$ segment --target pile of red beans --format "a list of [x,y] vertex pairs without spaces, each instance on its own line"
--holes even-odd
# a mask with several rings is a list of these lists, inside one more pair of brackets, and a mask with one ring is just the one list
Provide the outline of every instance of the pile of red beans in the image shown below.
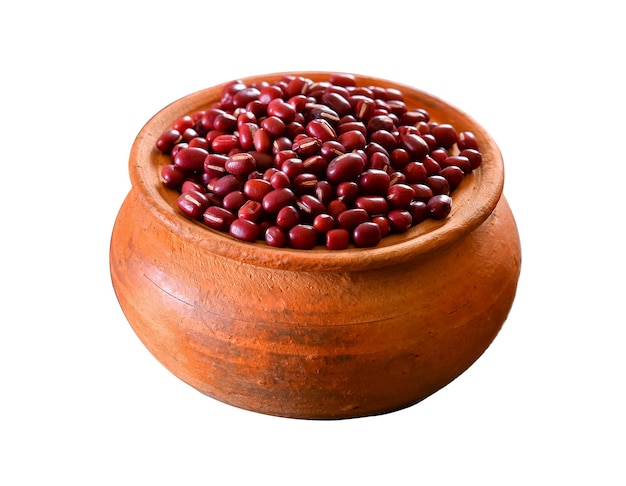
[[427,218],[444,219],[450,213],[452,201],[450,195],[468,173],[480,166],[482,158],[475,135],[467,130],[459,132],[449,123],[435,123],[424,108],[407,108],[400,90],[376,86],[357,86],[354,75],[333,73],[326,81],[316,82],[301,76],[285,76],[277,82],[260,82],[248,85],[237,80],[225,86],[220,100],[207,109],[183,116],[158,138],[155,148],[171,157],[171,163],[162,168],[161,180],[164,185],[180,192],[178,207],[187,216],[243,241],[263,240],[270,246],[309,250],[321,244],[331,250],[374,247],[388,234],[402,233]]

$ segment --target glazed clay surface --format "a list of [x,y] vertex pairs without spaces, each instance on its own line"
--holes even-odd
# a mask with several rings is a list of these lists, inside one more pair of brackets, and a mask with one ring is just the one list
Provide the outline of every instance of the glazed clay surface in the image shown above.
[[[216,87],[175,102],[152,119],[140,133],[131,153],[130,170],[133,186],[121,208],[112,235],[110,261],[113,286],[126,317],[145,346],[171,372],[200,391],[227,404],[262,413],[297,418],[343,418],[385,413],[414,404],[446,385],[468,368],[489,346],[505,321],[514,299],[521,262],[520,242],[513,215],[502,193],[503,169],[500,153],[488,134],[467,115],[424,93],[402,86],[413,102],[425,107],[434,115],[476,133],[483,149],[484,163],[453,193],[453,211],[446,222],[428,221],[405,234],[388,238],[380,247],[333,252],[323,249],[307,251],[271,248],[261,243],[243,243],[186,219],[177,212],[174,193],[160,186],[158,170],[166,161],[153,147],[156,136],[179,116],[207,105],[222,88]],[[361,83],[390,83],[364,77]],[[322,73],[302,73],[314,78]]]

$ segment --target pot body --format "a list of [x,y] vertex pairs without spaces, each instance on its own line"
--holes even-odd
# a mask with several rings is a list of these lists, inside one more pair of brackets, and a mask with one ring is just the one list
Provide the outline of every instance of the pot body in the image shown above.
[[[389,236],[376,248],[335,251],[276,249],[261,243],[244,243],[185,218],[177,211],[175,191],[165,189],[159,180],[160,168],[169,161],[154,148],[155,139],[180,116],[209,106],[220,97],[221,85],[181,98],[154,116],[140,132],[131,151],[129,166],[132,188],[121,207],[113,229],[110,251],[111,280],[120,304],[136,334],[155,357],[176,376],[208,396],[240,408],[285,417],[327,419],[356,417],[390,412],[416,403],[451,382],[471,365],[493,341],[511,309],[520,272],[521,248],[515,221],[503,194],[503,163],[498,147],[486,131],[468,115],[429,94],[392,82],[359,76],[358,83],[383,85],[403,90],[408,105],[427,107],[434,120],[446,120],[461,130],[471,130],[479,141],[484,162],[454,191],[452,211],[445,221],[424,221],[403,234]],[[281,79],[282,73],[248,78],[246,82]],[[316,80],[324,80],[328,73],[298,73]]]
[[300,418],[345,418],[389,412],[414,404],[451,382],[471,365],[492,342],[506,318],[514,300],[520,268],[520,244],[514,219],[506,200],[502,197],[492,214],[480,226],[454,242],[400,264],[364,270],[294,271],[244,263],[200,250],[195,241],[184,238],[148,212],[132,189],[121,209],[112,235],[111,268],[114,287],[123,311],[139,338],[155,357],[176,376],[207,395],[231,405],[267,414]]

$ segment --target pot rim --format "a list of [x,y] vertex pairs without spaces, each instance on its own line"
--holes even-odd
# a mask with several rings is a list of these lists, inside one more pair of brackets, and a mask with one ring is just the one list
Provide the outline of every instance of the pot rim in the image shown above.
[[[403,234],[385,236],[378,246],[371,248],[352,248],[334,251],[320,247],[310,250],[298,250],[286,248],[273,248],[261,241],[253,243],[240,241],[227,234],[212,229],[200,222],[191,220],[180,214],[176,204],[177,192],[164,186],[160,180],[160,168],[170,160],[155,148],[156,139],[180,117],[208,107],[220,99],[222,90],[230,81],[189,94],[164,107],[145,124],[134,141],[129,158],[129,173],[133,191],[145,208],[174,233],[193,241],[200,251],[217,255],[243,263],[294,271],[363,270],[402,263],[451,243],[478,227],[493,211],[501,196],[504,182],[504,166],[500,150],[488,132],[468,114],[439,98],[419,89],[398,82],[354,73],[358,85],[380,85],[400,89],[408,106],[427,109],[434,121],[452,123],[458,131],[471,130],[477,137],[482,155],[482,165],[465,177],[462,183],[452,194],[452,209],[448,217],[440,221],[428,219],[416,225]],[[290,71],[239,78],[244,84],[264,80],[272,82],[287,76],[303,76],[316,81],[326,80],[334,71]]]

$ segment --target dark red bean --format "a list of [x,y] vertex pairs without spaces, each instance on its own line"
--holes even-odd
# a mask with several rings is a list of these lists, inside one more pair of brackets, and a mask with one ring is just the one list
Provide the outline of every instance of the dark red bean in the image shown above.
[[165,165],[161,170],[160,177],[161,182],[167,187],[173,189],[178,189],[181,185],[186,177],[186,173],[181,169],[177,167],[173,164]]
[[403,168],[402,172],[406,178],[406,182],[410,184],[417,183],[425,182],[428,176],[428,171],[424,163],[416,161],[412,161]]
[[398,183],[389,187],[386,194],[386,198],[390,206],[395,209],[407,209],[414,198],[416,194],[414,189],[410,185],[402,183]]
[[460,168],[456,166],[451,165],[443,168],[440,172],[439,175],[443,176],[449,183],[451,192],[455,189],[460,185],[463,180],[465,175],[464,171]]
[[288,235],[288,243],[292,248],[306,250],[312,249],[317,244],[317,233],[313,227],[309,225],[299,224],[290,229]]
[[426,184],[419,183],[417,184],[411,184],[411,186],[415,192],[414,199],[420,201],[426,202],[434,195],[432,189]]
[[425,182],[431,189],[434,195],[444,194],[449,196],[450,192],[450,185],[448,181],[443,176],[439,175],[434,175],[428,177]]
[[278,137],[284,134],[286,129],[286,125],[283,120],[275,116],[270,116],[265,118],[261,120],[260,126],[264,129],[273,137]]
[[349,247],[350,239],[350,232],[343,228],[337,228],[329,230],[326,234],[326,248],[330,250],[341,250],[345,249]]
[[237,211],[248,199],[246,195],[241,191],[233,191],[223,197],[222,202],[222,207],[227,210],[232,211]]
[[225,166],[228,159],[228,156],[221,154],[217,154],[211,153],[206,156],[204,163],[204,172],[211,178],[220,177],[226,174]]
[[413,200],[409,205],[408,209],[412,217],[412,224],[415,225],[423,221],[428,217],[427,204],[426,202],[417,200]]
[[381,230],[379,225],[373,222],[363,222],[356,227],[353,232],[353,239],[355,246],[363,248],[368,247],[373,247],[379,244],[382,238]]
[[281,228],[287,230],[291,228],[300,222],[300,214],[297,208],[291,205],[289,206],[285,206],[279,210],[276,216],[276,226]]
[[354,230],[358,225],[364,222],[369,220],[369,215],[367,211],[358,207],[353,209],[348,209],[340,213],[336,218],[337,222],[339,226],[350,231]]
[[292,147],[292,150],[296,152],[299,157],[305,158],[317,154],[321,147],[322,143],[320,139],[316,137],[305,136],[297,140],[294,140]]
[[173,129],[181,133],[190,128],[192,128],[195,126],[195,122],[190,115],[184,115],[176,120],[172,125]]
[[360,189],[360,193],[366,195],[386,195],[388,189],[390,185],[390,177],[388,173],[379,169],[369,169],[363,172],[362,172],[358,180],[358,185]]
[[279,188],[273,190],[265,195],[262,200],[262,207],[269,213],[277,213],[283,207],[289,205],[295,205],[296,201],[295,194],[288,188]]
[[266,229],[264,236],[266,243],[270,246],[280,248],[284,247],[287,243],[287,237],[285,233],[282,229],[277,226],[271,226]]
[[466,156],[458,155],[454,155],[448,157],[441,162],[440,165],[443,168],[451,166],[455,166],[461,169],[465,175],[471,172],[471,165],[470,160]]
[[177,152],[173,160],[175,166],[186,172],[201,171],[204,169],[204,162],[208,152],[203,149],[195,147],[188,147]]
[[334,198],[335,194],[333,186],[329,182],[325,180],[320,180],[316,185],[314,190],[314,194],[316,198],[320,200],[322,203],[326,205]]
[[204,186],[200,183],[193,180],[185,180],[182,184],[180,190],[181,193],[189,192],[194,191],[204,193],[208,192],[207,191],[205,186]]
[[476,137],[474,133],[469,131],[461,131],[458,135],[457,145],[460,151],[468,149],[472,149],[478,151],[479,149],[479,145]]
[[194,191],[181,193],[177,199],[177,205],[182,212],[189,217],[195,219],[200,219],[210,203],[205,193]]
[[235,219],[231,224],[229,228],[229,232],[231,236],[240,240],[249,242],[253,242],[257,240],[260,232],[259,226],[255,223],[249,220],[245,219]]
[[447,149],[453,146],[457,141],[457,134],[455,128],[450,124],[446,123],[442,123],[435,126],[431,128],[430,132],[434,137],[436,139],[437,145]]
[[241,177],[246,176],[256,169],[256,160],[249,152],[243,152],[229,156],[224,167],[227,172]]
[[270,179],[271,186],[275,189],[282,188],[291,188],[291,181],[289,177],[286,173],[281,171],[278,171],[272,175]]
[[338,184],[335,188],[335,194],[338,199],[349,205],[355,201],[359,194],[359,187],[357,183],[353,181],[346,181]]
[[385,237],[389,234],[391,230],[391,226],[389,220],[387,216],[379,215],[380,216],[376,216],[372,217],[372,222],[378,225],[380,229],[381,233],[381,237]]
[[218,231],[228,231],[232,222],[236,219],[233,213],[222,207],[218,206],[210,206],[205,211],[203,215],[203,219],[206,225]]
[[416,160],[421,160],[430,152],[430,148],[426,141],[419,135],[412,133],[408,133],[401,136],[401,143],[403,148],[405,148],[412,158]]
[[169,154],[174,146],[182,140],[182,135],[178,130],[174,129],[170,129],[162,133],[159,137],[156,142],[156,148],[163,153]]
[[307,124],[305,128],[308,135],[315,137],[319,139],[323,142],[333,140],[337,137],[335,130],[331,124],[331,123],[324,119],[313,119]]
[[367,129],[368,133],[373,133],[379,130],[385,130],[389,132],[393,132],[396,128],[395,123],[393,119],[387,115],[377,115],[371,117],[368,121],[367,125]]
[[319,150],[319,154],[327,161],[330,161],[336,157],[344,154],[347,152],[344,146],[334,139],[329,141],[323,142]]
[[363,170],[365,166],[364,159],[354,152],[350,152],[336,157],[329,163],[326,173],[327,179],[332,183],[338,183],[346,181],[355,181],[356,179]]
[[253,143],[256,150],[260,152],[271,152],[273,140],[272,136],[267,129],[263,128],[258,128],[255,132],[253,138]]
[[364,134],[357,130],[351,130],[338,135],[337,140],[348,152],[359,149],[363,149],[367,145],[367,140]]
[[262,205],[257,201],[252,200],[248,200],[240,207],[237,213],[237,217],[240,219],[246,219],[253,222],[258,223],[264,215],[264,211]]
[[426,167],[427,175],[429,176],[438,174],[441,169],[441,167],[439,163],[433,158],[431,156],[427,155],[422,160],[422,164],[423,162],[425,169]]
[[296,195],[309,194],[313,194],[314,191],[318,182],[318,177],[311,173],[304,172],[295,176],[291,184],[292,189]]
[[259,202],[262,201],[265,196],[274,189],[274,188],[270,182],[263,179],[252,179],[246,181],[243,186],[243,192],[248,199],[254,200]]
[[442,194],[433,196],[428,202],[427,205],[427,212],[430,217],[434,219],[443,219],[448,216],[451,210],[452,200],[450,196]]
[[267,106],[267,114],[270,116],[275,116],[281,119],[285,124],[289,124],[293,122],[296,116],[296,111],[293,105],[290,104],[279,98],[276,98],[269,102]]
[[382,129],[374,132],[370,135],[370,140],[379,144],[383,147],[390,152],[398,148],[397,138],[390,132],[386,130]]
[[238,137],[233,134],[219,134],[213,139],[211,143],[211,147],[214,152],[224,154],[228,154],[232,150],[236,148],[240,148],[239,141]]
[[360,196],[356,199],[355,204],[356,208],[365,209],[369,215],[369,216],[382,215],[387,213],[389,209],[389,204],[386,198],[381,196]]
[[321,213],[327,210],[326,206],[318,199],[314,195],[303,194],[297,201],[297,205],[301,212],[305,215],[311,220],[316,216]]
[[313,221],[313,226],[318,232],[323,234],[329,231],[335,227],[335,220],[330,214],[326,213],[321,213],[316,215]]
[[459,155],[462,156],[467,157],[470,163],[470,169],[473,170],[477,169],[482,163],[482,154],[478,150],[469,148],[461,151]]
[[411,226],[413,221],[411,214],[408,210],[400,209],[394,209],[389,212],[387,216],[389,220],[392,231],[398,233],[402,233],[408,230]]
[[223,197],[233,191],[241,190],[243,184],[241,180],[235,176],[231,174],[227,174],[212,181],[208,188],[210,190],[217,195]]
[[322,97],[322,102],[329,106],[332,109],[341,117],[351,112],[352,111],[352,107],[349,102],[345,97],[338,93],[334,92],[326,92]]

